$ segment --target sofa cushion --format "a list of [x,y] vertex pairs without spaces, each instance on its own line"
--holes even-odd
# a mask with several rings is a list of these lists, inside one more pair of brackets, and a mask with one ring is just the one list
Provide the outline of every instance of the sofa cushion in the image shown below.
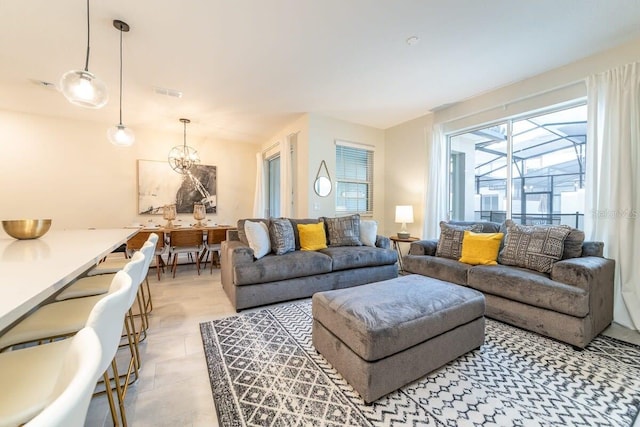
[[500,245],[503,237],[503,233],[476,233],[469,231],[464,231],[464,237],[462,245],[462,253],[459,261],[463,263],[474,265],[496,265]]
[[329,247],[325,249],[321,249],[320,252],[328,256],[332,259],[332,271],[345,270],[356,268],[395,264],[397,261],[397,255],[396,251],[389,249],[374,248],[367,246],[357,247],[359,248],[344,246],[342,247]]
[[312,251],[327,248],[324,224],[320,222],[313,224],[298,224],[297,226],[300,240],[301,250],[304,251]]
[[237,231],[239,240],[245,244],[248,245],[248,241],[246,235],[244,225],[245,221],[259,222],[257,221],[264,222],[268,227],[269,221],[268,219],[260,218],[249,218],[247,219],[239,219],[237,222]]
[[408,272],[422,275],[461,285],[466,285],[467,281],[467,272],[472,266],[458,261],[440,257],[417,255],[407,255],[403,257],[403,269]]
[[249,247],[254,251],[255,258],[259,259],[271,252],[271,246],[268,228],[265,222],[257,221],[258,222],[249,221],[245,221],[244,226]]
[[297,226],[299,224],[315,224],[323,220],[322,219],[314,218],[309,218],[299,219],[289,218],[288,220],[291,222],[294,233],[295,243],[295,250],[301,250],[299,234]]
[[378,226],[377,221],[373,220],[360,220],[360,240],[362,244],[367,246],[376,247],[377,232]]
[[360,240],[360,218],[359,214],[355,214],[349,216],[334,218],[325,217],[324,219],[326,226],[328,241],[328,246],[360,246],[363,244]]
[[500,251],[499,260],[500,264],[522,267],[537,271],[546,273],[550,272],[554,263],[562,258],[564,247],[564,241],[572,228],[565,225],[553,226],[526,226],[517,224],[510,220],[506,220],[507,233],[504,248]]
[[281,218],[279,219],[271,219],[269,226],[269,233],[271,241],[272,251],[277,255],[281,255],[295,250],[295,238],[293,228],[290,221],[287,219]]
[[581,230],[572,228],[565,240],[564,244],[564,248],[563,252],[562,259],[566,259],[577,258],[582,256],[582,246],[585,239],[585,233]]
[[436,252],[436,256],[457,260],[459,260],[461,253],[463,239],[465,230],[481,232],[483,227],[477,224],[465,225],[453,225],[441,220],[440,225],[441,231]]
[[[457,226],[475,226],[477,230],[471,230],[471,231],[483,233],[491,233],[502,232],[501,227],[502,223],[493,222],[487,221],[450,221],[446,224]],[[477,227],[481,227],[478,231]]]
[[542,308],[551,310],[578,317],[585,317],[589,312],[589,293],[579,287],[565,284],[551,280],[548,275],[526,269],[501,265],[495,266],[474,266],[468,272],[468,286],[483,292]]
[[236,285],[246,285],[271,282],[332,272],[331,271],[332,261],[330,257],[319,252],[313,251],[295,251],[280,255],[270,254],[250,264],[240,264],[234,266],[235,282]]

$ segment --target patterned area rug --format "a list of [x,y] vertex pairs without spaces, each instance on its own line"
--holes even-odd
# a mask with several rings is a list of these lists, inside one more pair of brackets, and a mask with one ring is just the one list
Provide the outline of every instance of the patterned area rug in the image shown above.
[[487,318],[485,345],[368,406],[334,369],[315,350],[311,342],[311,300],[306,300],[200,324],[214,398],[221,426],[398,426],[402,425],[457,426],[631,426],[637,416],[640,405],[640,348],[603,336],[597,337],[583,352],[575,351],[569,346]]

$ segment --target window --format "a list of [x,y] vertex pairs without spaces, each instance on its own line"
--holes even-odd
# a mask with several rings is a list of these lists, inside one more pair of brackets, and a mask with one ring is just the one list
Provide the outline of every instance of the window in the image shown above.
[[449,175],[449,208],[451,220],[487,220],[500,222],[509,217],[518,223],[530,225],[539,224],[564,224],[583,229],[585,160],[587,117],[586,104],[505,121],[449,137],[450,166]]
[[278,155],[267,159],[268,193],[268,215],[271,217],[280,217],[280,193],[281,189],[280,182],[280,156]]
[[373,150],[362,148],[358,148],[358,144],[349,144],[336,141],[336,213],[351,213],[372,214],[373,208]]

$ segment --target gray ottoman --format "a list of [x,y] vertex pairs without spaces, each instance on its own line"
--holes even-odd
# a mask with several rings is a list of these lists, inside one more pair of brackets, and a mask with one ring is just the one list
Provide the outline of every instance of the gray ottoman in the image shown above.
[[469,351],[481,346],[484,341],[484,320],[485,304],[483,295],[475,290],[420,275],[408,275],[385,281],[344,289],[315,293],[312,299],[313,326],[312,337],[314,346],[361,396],[368,404],[389,393],[419,378]]

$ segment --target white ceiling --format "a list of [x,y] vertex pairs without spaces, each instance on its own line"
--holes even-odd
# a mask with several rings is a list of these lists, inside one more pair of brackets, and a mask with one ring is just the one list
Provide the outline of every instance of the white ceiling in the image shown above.
[[[640,0],[631,0],[283,0],[94,0],[91,4],[91,55],[89,70],[108,83],[111,102],[100,111],[71,106],[58,91],[33,84],[33,80],[57,83],[64,71],[83,68],[86,43],[86,4],[84,0],[1,0],[0,5],[0,108],[101,122],[107,127],[118,122],[118,60],[119,32],[112,25],[112,19],[122,19],[132,27],[124,36],[124,123],[132,128],[145,127],[181,132],[180,116],[192,119],[188,132],[231,140],[264,142],[300,113],[311,112],[384,129],[422,115],[433,109],[532,76],[640,37]],[[183,91],[181,100],[155,94],[154,86]],[[405,40],[413,35],[419,37],[419,43],[410,47]]]

